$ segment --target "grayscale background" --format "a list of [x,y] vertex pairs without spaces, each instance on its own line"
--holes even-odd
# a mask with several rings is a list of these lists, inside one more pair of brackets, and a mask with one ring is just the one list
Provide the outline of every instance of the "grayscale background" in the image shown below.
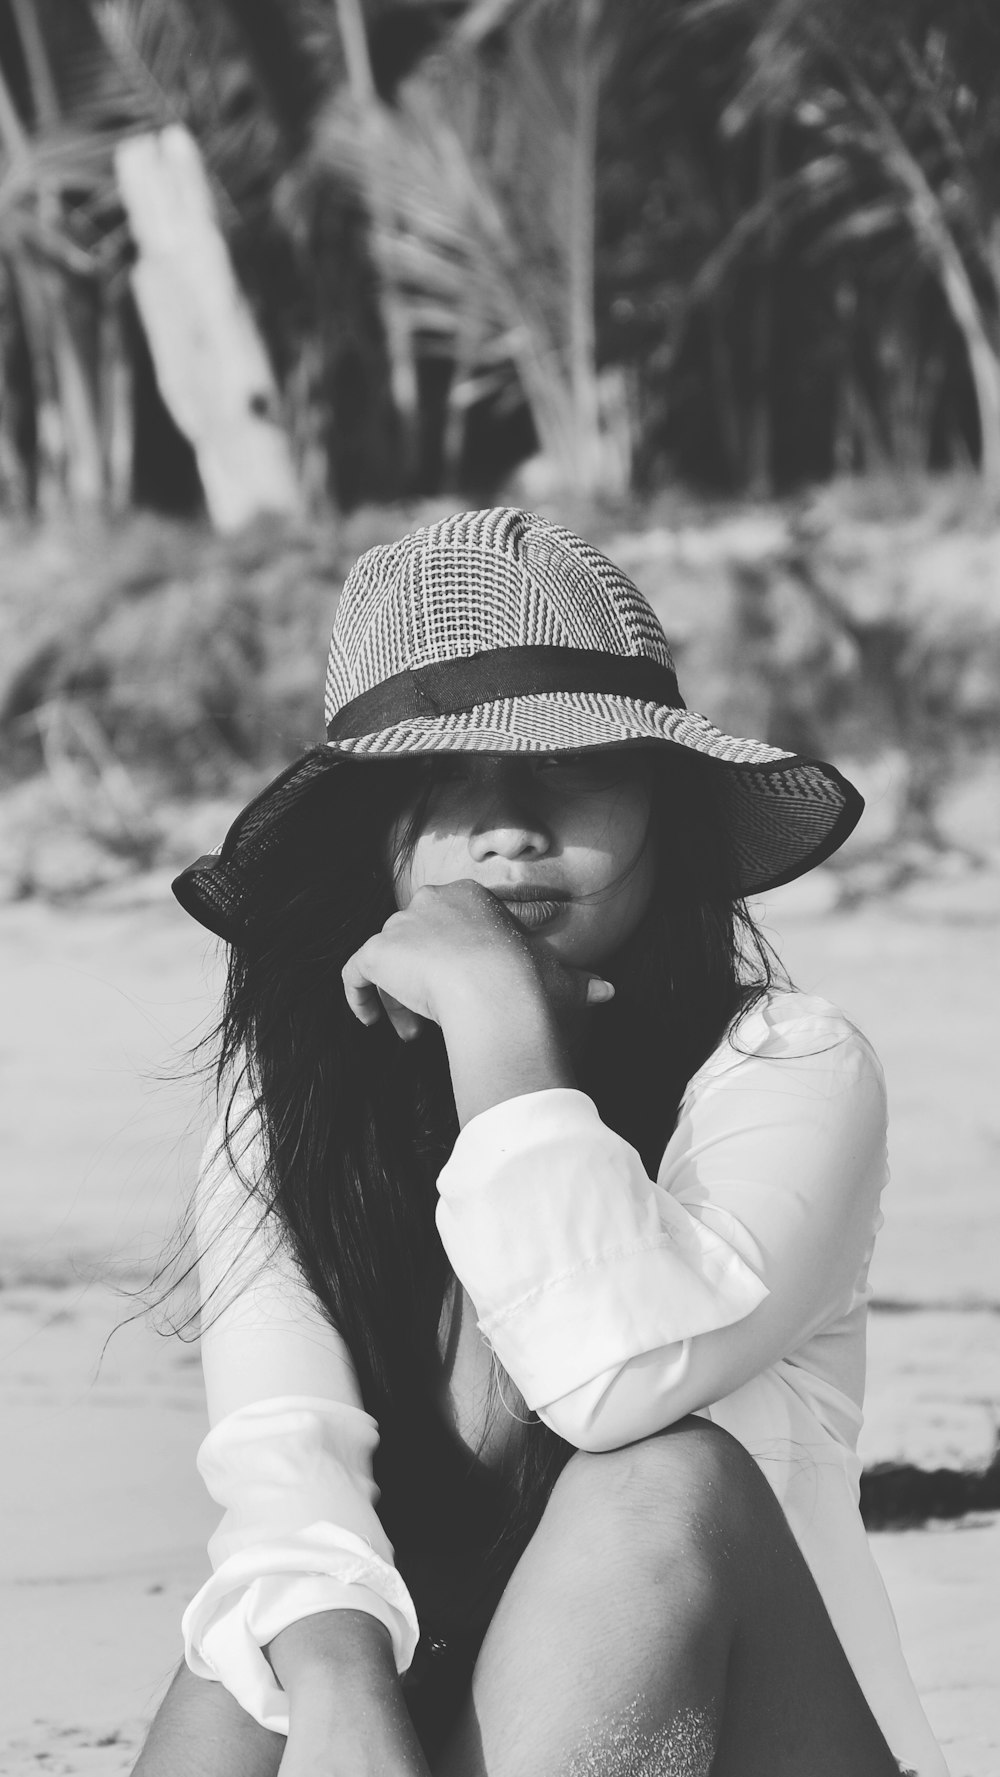
[[797,983],[837,1001],[874,1041],[889,1076],[892,1176],[873,1273],[864,1507],[909,1661],[955,1777],[1000,1770],[1000,1465],[1000,1255],[998,1042],[1000,883],[1000,19],[986,0],[474,0],[0,0],[0,1378],[6,1451],[0,1470],[0,1773],[126,1773],[179,1652],[179,1613],[204,1576],[215,1513],[193,1466],[205,1423],[196,1345],[168,1336],[184,1292],[146,1314],[151,1278],[174,1249],[209,1113],[189,1057],[219,994],[218,949],[170,898],[171,874],[219,841],[239,805],[321,731],[324,654],[339,585],[360,550],[458,508],[519,503],[563,521],[613,556],[652,600],[674,645],[686,700],[725,727],[835,761],[867,795],[867,816],[837,858],[759,908]]

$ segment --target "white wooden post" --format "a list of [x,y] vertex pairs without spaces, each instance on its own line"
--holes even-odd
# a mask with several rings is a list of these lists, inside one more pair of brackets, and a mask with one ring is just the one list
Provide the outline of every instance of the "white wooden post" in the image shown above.
[[132,274],[133,290],[165,405],[194,450],[212,524],[221,532],[233,532],[263,512],[298,516],[303,508],[289,445],[279,420],[277,391],[267,354],[245,296],[239,287],[218,221],[199,149],[185,128],[175,125],[123,140],[114,151],[118,186],[138,255]]

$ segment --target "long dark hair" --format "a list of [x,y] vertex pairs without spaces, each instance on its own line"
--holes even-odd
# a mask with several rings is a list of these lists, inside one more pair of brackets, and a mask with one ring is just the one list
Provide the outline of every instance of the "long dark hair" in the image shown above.
[[[264,1167],[245,1183],[290,1248],[303,1277],[351,1351],[365,1404],[381,1426],[376,1470],[386,1531],[398,1549],[493,1545],[499,1532],[527,1534],[571,1448],[528,1414],[508,1378],[497,1394],[526,1423],[503,1483],[477,1463],[450,1432],[440,1408],[442,1373],[438,1342],[446,1294],[453,1281],[434,1221],[437,1177],[459,1132],[443,1040],[436,1027],[404,1045],[385,1021],[364,1029],[346,1006],[340,975],[345,960],[394,912],[393,872],[385,851],[391,823],[408,810],[413,834],[434,767],[416,760],[335,764],[284,818],[282,840],[260,867],[252,932],[231,949],[219,1035],[218,1082],[229,1094],[227,1134],[231,1157],[248,1120],[263,1134]],[[638,929],[615,961],[616,999],[589,1016],[590,1034],[576,1074],[605,1121],[633,1144],[654,1177],[687,1082],[740,1013],[773,979],[774,958],[741,901],[716,768],[693,755],[665,747],[651,755],[652,804],[647,843],[655,848],[655,893]]]

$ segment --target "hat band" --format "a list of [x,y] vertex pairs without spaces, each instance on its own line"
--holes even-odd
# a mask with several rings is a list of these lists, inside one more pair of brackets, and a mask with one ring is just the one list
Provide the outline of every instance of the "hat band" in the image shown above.
[[463,713],[479,705],[522,696],[567,692],[626,697],[680,710],[685,708],[673,670],[649,658],[554,646],[526,646],[488,651],[408,669],[393,675],[341,706],[326,727],[329,741],[359,738],[412,718]]

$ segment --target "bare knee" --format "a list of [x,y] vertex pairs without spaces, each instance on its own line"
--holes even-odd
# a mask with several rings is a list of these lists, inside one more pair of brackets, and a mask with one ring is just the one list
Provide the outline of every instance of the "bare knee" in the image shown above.
[[609,1497],[640,1494],[650,1501],[668,1497],[701,1497],[719,1507],[743,1501],[761,1478],[759,1469],[743,1445],[726,1431],[706,1420],[692,1415],[656,1433],[616,1449],[600,1452],[576,1451],[559,1480],[590,1490]]
[[660,1432],[615,1450],[600,1453],[576,1452],[558,1480],[549,1505],[591,1536],[612,1542],[619,1552],[630,1550],[645,1564],[663,1558],[673,1568],[683,1560],[705,1573],[725,1574],[773,1500],[759,1468],[742,1445],[722,1429],[692,1416]]

